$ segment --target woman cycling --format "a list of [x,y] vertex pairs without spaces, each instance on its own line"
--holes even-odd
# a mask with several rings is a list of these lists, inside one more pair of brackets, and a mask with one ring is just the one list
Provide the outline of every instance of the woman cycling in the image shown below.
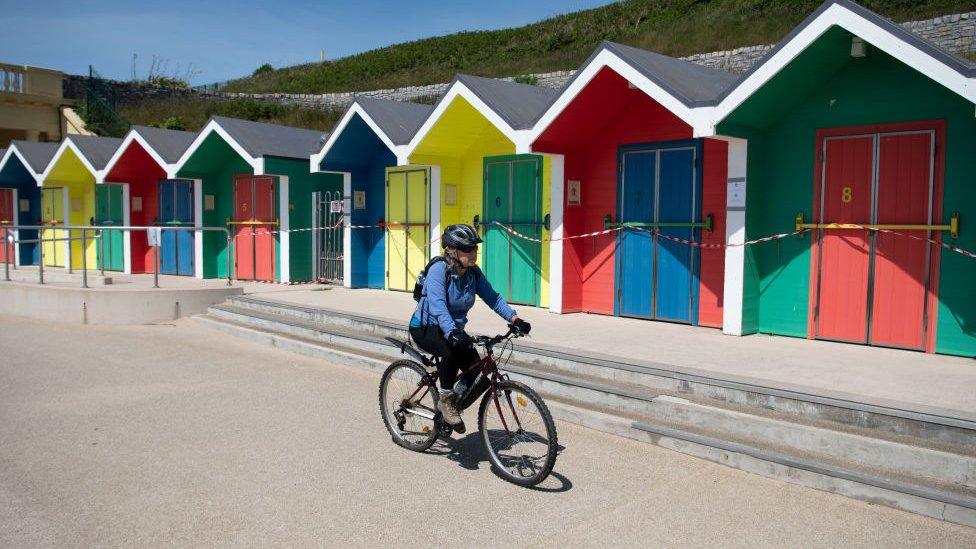
[[473,338],[464,331],[468,312],[473,307],[476,294],[519,333],[528,334],[532,326],[519,318],[516,313],[492,287],[477,265],[477,245],[483,241],[470,225],[456,224],[446,228],[441,239],[444,260],[431,262],[425,274],[422,296],[410,322],[410,335],[418,346],[441,359],[438,365],[439,391],[438,408],[445,422],[453,426],[462,424],[457,404],[457,395],[453,389],[458,372],[477,362],[480,358],[473,346]]

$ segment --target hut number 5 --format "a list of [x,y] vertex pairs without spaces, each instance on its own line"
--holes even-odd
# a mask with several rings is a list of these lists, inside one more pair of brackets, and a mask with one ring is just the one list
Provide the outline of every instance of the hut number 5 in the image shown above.
[[850,203],[853,198],[853,191],[852,187],[847,186],[842,189],[842,203]]

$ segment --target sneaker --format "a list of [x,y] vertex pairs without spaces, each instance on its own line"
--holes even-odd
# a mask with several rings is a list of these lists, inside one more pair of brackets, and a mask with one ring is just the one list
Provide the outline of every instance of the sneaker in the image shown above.
[[457,400],[457,395],[452,392],[446,395],[443,395],[439,398],[437,406],[438,411],[440,411],[445,422],[453,426],[461,424],[462,420],[456,404]]

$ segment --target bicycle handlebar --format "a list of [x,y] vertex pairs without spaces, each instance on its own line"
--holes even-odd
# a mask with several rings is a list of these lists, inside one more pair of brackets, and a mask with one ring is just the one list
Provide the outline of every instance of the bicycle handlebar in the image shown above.
[[478,336],[474,338],[474,343],[488,346],[493,346],[507,339],[521,337],[525,334],[516,331],[515,328],[510,326],[508,332],[505,334],[500,334],[492,337],[486,336]]

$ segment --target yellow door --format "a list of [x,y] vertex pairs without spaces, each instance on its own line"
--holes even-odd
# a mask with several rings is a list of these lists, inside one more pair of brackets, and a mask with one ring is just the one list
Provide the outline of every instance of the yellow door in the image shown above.
[[387,290],[412,291],[414,282],[428,260],[428,244],[430,240],[428,186],[428,171],[424,168],[389,170],[387,174],[386,231]]
[[[42,188],[42,201],[41,224],[51,226],[63,225],[65,221],[64,200],[64,189],[59,187],[52,188]],[[44,266],[65,267],[65,244],[63,240],[58,241],[44,242],[43,246]],[[42,234],[42,239],[64,239],[66,234],[63,229],[43,229]]]

